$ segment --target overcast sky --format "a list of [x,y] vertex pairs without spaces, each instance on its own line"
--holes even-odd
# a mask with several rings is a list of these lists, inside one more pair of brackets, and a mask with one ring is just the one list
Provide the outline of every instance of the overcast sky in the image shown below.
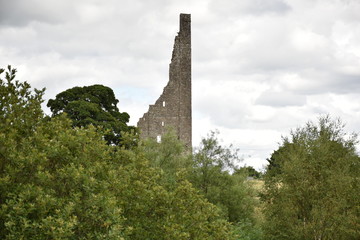
[[225,145],[231,143],[239,148],[245,163],[260,169],[281,141],[281,137],[289,134],[290,130],[303,125],[310,120],[315,120],[322,114],[329,114],[334,117],[340,117],[347,125],[347,132],[358,132],[360,122],[360,0],[131,0],[0,0],[0,67],[4,68],[9,64],[18,69],[18,79],[27,81],[35,88],[46,87],[46,101],[60,92],[72,87],[99,84],[111,87],[120,101],[118,107],[130,114],[133,125],[160,95],[168,80],[168,70],[175,36],[179,29],[179,13],[190,13],[192,18],[193,142],[195,146],[211,130],[218,129]]

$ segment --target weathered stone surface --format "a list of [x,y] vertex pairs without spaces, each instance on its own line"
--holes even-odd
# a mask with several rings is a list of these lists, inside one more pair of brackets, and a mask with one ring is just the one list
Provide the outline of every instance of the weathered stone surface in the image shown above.
[[153,138],[159,140],[168,127],[174,128],[180,140],[182,140],[189,149],[192,145],[192,115],[191,92],[191,14],[180,14],[180,30],[175,39],[171,62],[169,68],[169,81],[163,92],[154,104],[149,106],[149,110],[139,120],[137,125],[141,132],[141,138]]

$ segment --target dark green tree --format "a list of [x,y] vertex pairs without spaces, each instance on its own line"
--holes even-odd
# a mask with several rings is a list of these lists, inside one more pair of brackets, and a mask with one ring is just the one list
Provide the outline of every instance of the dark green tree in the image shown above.
[[267,167],[266,168],[266,173],[267,177],[274,176],[275,176],[282,173],[281,166],[282,166],[282,162],[284,158],[282,157],[288,150],[292,148],[292,144],[294,143],[287,141],[283,141],[282,145],[280,145],[278,149],[273,152],[270,157],[266,159],[268,163]]
[[249,177],[251,177],[255,179],[258,179],[262,177],[262,173],[256,170],[254,167],[250,166],[243,166],[245,167],[241,167],[234,172],[237,174],[244,174]]
[[56,99],[50,99],[47,104],[52,112],[52,117],[57,116],[62,113],[66,113],[68,117],[72,120],[72,125],[75,127],[82,127],[90,125],[104,128],[107,132],[104,137],[108,144],[123,145],[121,144],[122,138],[122,132],[129,132],[136,129],[127,125],[129,121],[129,115],[125,112],[120,113],[117,105],[119,101],[115,97],[113,90],[111,88],[101,85],[91,85],[93,86],[76,87],[66,90],[56,95]]
[[318,123],[309,122],[303,127],[291,132],[290,137],[283,139],[283,143],[275,154],[276,172],[269,168],[265,176],[265,191],[263,197],[265,204],[265,213],[266,221],[264,225],[265,239],[302,239],[344,239],[348,240],[360,238],[359,224],[360,220],[360,200],[359,196],[360,188],[359,182],[360,168],[360,159],[356,152],[357,135],[345,134],[344,125],[338,120],[334,121],[328,116],[320,118]]

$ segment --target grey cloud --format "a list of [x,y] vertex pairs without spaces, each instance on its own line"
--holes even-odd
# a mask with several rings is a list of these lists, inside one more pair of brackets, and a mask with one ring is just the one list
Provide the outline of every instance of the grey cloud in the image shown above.
[[[250,19],[239,13],[237,18],[235,13],[232,9],[244,6],[237,2],[228,4],[225,0],[223,8],[228,10],[231,19],[236,17],[237,21],[227,20],[228,15],[224,15],[225,20],[219,15],[217,24],[221,23],[225,27],[213,29],[209,28],[207,32],[203,31],[203,35],[193,42],[197,46],[196,50],[202,57],[194,56],[201,64],[201,68],[193,71],[201,71],[201,74],[207,74],[207,69],[212,68],[208,78],[215,74],[221,75],[223,82],[236,76],[243,76],[255,74],[266,76],[260,80],[278,84],[277,73],[296,73],[303,80],[303,84],[287,89],[299,95],[316,94],[323,92],[345,93],[360,89],[359,74],[350,74],[340,69],[348,67],[353,69],[360,68],[357,57],[349,51],[338,45],[331,29],[334,29],[334,24],[338,21],[342,21],[338,13],[326,12],[322,13],[312,12],[307,19],[302,20],[299,12],[283,16],[258,16]],[[359,24],[352,22],[346,22],[346,29],[351,29],[351,38],[347,45],[358,51],[359,47],[357,43]],[[339,7],[334,3],[324,10],[333,10]],[[325,21],[331,14],[338,17],[332,21]],[[318,0],[316,10],[326,3]],[[351,6],[347,6],[343,11],[350,11]],[[326,28],[330,31],[317,31],[322,28]],[[350,54],[354,56],[352,60],[347,60]],[[218,5],[223,4],[219,0]]]
[[[58,53],[63,59],[84,58],[120,57],[132,61],[146,61],[151,62],[166,59],[170,62],[172,45],[173,43],[174,33],[169,37],[163,35],[164,29],[157,27],[158,19],[156,15],[154,16],[151,11],[142,14],[138,13],[139,9],[132,9],[130,4],[125,10],[118,5],[114,4],[114,11],[105,11],[110,5],[102,6],[105,10],[95,22],[80,21],[79,19],[74,20],[74,14],[68,12],[64,9],[72,7],[69,1],[63,1],[68,3],[58,10],[65,18],[73,18],[71,21],[53,25],[43,22],[33,20],[38,18],[38,16],[29,16],[34,13],[29,10],[29,13],[21,18],[14,17],[24,24],[30,24],[30,25],[12,28],[0,27],[0,32],[4,36],[1,41],[1,45],[5,47],[14,47],[22,56],[35,56],[50,52]],[[26,4],[21,5],[19,0],[14,2],[10,1],[13,5],[19,4],[19,9],[25,8]],[[42,11],[38,8],[37,12],[46,12],[46,6],[42,6]],[[126,16],[130,13],[122,14],[127,10],[132,12],[134,16]],[[79,9],[86,8],[86,5],[75,5]],[[136,5],[136,0],[130,3]],[[12,20],[5,17],[4,20]],[[38,2],[34,0],[29,2]],[[56,20],[56,13],[54,17]]]
[[238,1],[228,0],[218,1],[212,0],[209,5],[211,10],[216,13],[222,14],[226,17],[229,17],[229,14],[239,13],[253,15],[261,15],[265,14],[270,13],[282,14],[288,12],[291,8],[285,1],[281,0],[246,0]]
[[360,74],[351,74],[335,73],[332,75],[333,77],[328,83],[329,85],[324,87],[324,90],[327,89],[331,92],[336,93],[343,94],[348,93],[359,92],[360,90]]
[[255,14],[274,13],[284,13],[290,10],[290,6],[283,1],[281,0],[251,0],[247,5],[245,9],[246,12],[249,12]]
[[255,104],[263,105],[266,106],[278,107],[297,106],[302,106],[307,103],[306,102],[306,97],[302,95],[295,94],[290,92],[284,92],[264,91],[260,96],[255,102]]
[[304,79],[304,83],[308,82],[310,84],[304,84],[298,88],[291,88],[291,90],[299,94],[306,95],[313,95],[323,93],[329,93],[340,94],[351,93],[355,91],[360,91],[360,74],[348,74],[344,73],[334,70],[330,69],[326,70],[316,69],[306,69],[298,72],[300,76]]
[[67,19],[73,10],[71,3],[70,5],[65,1],[49,0],[45,1],[37,0],[0,0],[0,25],[20,26],[24,26],[33,21],[47,22],[53,24],[61,22]]
[[234,96],[230,94],[228,96],[224,95],[222,96],[218,94],[210,92],[207,92],[206,95],[199,89],[193,93],[194,97],[193,102],[193,110],[205,116],[209,116],[212,122],[220,126],[225,126],[232,129],[237,128],[245,124],[245,116],[247,116],[249,111],[246,103],[238,99]]
[[256,31],[258,31],[253,37],[253,41],[243,44],[239,46],[235,46],[234,50],[246,58],[242,65],[242,70],[252,69],[259,72],[264,71],[269,72],[267,71],[290,70],[295,71],[306,68],[322,68],[330,64],[334,64],[331,50],[329,46],[323,45],[310,51],[303,51],[296,49],[292,43],[290,35],[291,35],[291,30],[285,25],[281,26],[270,25],[270,30],[262,27]]

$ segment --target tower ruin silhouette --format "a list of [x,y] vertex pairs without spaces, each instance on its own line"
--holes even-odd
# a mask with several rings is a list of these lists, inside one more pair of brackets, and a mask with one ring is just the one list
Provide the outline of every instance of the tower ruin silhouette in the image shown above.
[[169,80],[160,97],[156,100],[155,104],[149,106],[149,110],[139,120],[137,125],[141,133],[141,138],[154,138],[161,142],[161,137],[169,127],[175,130],[178,137],[188,148],[192,148],[192,114],[191,91],[191,14],[180,14],[180,30],[175,38],[171,62],[169,68]]

